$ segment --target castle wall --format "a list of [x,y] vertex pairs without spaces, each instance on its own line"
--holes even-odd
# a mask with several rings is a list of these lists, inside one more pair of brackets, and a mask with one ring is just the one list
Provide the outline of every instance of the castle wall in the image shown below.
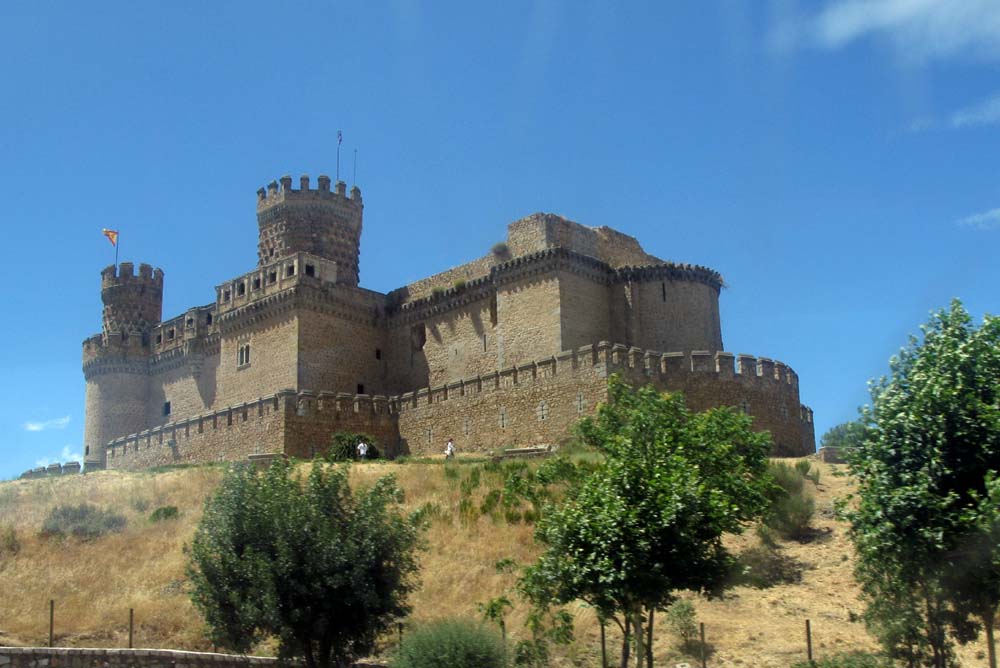
[[595,361],[593,348],[588,346],[580,350],[565,352],[543,361],[535,362],[432,388],[425,388],[396,397],[401,452],[405,454],[438,455],[442,453],[448,438],[453,438],[460,452],[486,452],[505,448],[543,444],[557,444],[566,437],[569,429],[582,415],[593,412],[599,402],[606,400],[607,388],[603,365]]
[[308,458],[325,453],[329,446],[332,434],[339,431],[361,432],[373,435],[383,452],[390,456],[397,455],[398,434],[395,416],[386,397],[286,390],[247,402],[175,421],[111,441],[106,447],[107,469],[138,470],[156,466],[185,463],[206,463],[220,461],[244,461],[250,454],[283,453],[293,457]]
[[673,351],[707,350],[713,352],[723,349],[722,342],[718,290],[701,282],[670,280],[635,281],[637,316],[635,320],[635,329],[629,340],[633,345],[646,349]]
[[[259,321],[238,324],[224,329],[221,340],[220,360],[217,372],[218,390],[215,406],[226,406],[252,400],[259,396],[272,393],[285,388],[296,389],[298,380],[298,357],[299,323],[298,318],[292,310],[284,310]],[[251,356],[250,365],[239,365],[239,346],[250,343]]]
[[[216,407],[216,398],[218,374],[221,361],[221,354],[215,353],[199,359],[197,366],[184,359],[158,372],[155,367],[149,383],[150,387],[145,428],[163,424],[173,419],[200,414],[212,410]],[[163,407],[168,400],[171,405],[170,415],[164,415]]]
[[[38,668],[51,666],[55,668],[91,668],[97,666],[104,668],[273,668],[288,664],[276,658],[162,649],[80,648],[20,647],[2,647],[0,651],[0,664],[8,668]],[[361,668],[360,664],[355,664],[356,668]]]
[[547,272],[509,281],[498,287],[497,298],[498,368],[503,368],[550,356],[561,350],[560,332],[561,327],[560,281],[557,273]]
[[[386,335],[384,329],[376,325],[371,311],[342,314],[302,309],[298,315],[299,350],[298,377],[294,387],[337,392],[357,393],[359,384],[369,394],[386,392]],[[376,360],[376,350],[382,358]]]
[[408,284],[389,293],[390,298],[405,302],[423,298],[431,295],[434,288],[448,289],[453,287],[458,280],[468,282],[489,275],[491,268],[503,260],[491,253],[487,255],[466,263]]
[[559,274],[560,304],[560,322],[561,350],[571,350],[596,341],[611,339],[610,317],[611,312],[609,300],[611,295],[607,284],[589,277],[562,270]]

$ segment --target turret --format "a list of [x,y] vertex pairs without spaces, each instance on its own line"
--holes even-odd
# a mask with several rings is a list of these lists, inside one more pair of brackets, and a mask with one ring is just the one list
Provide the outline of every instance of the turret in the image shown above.
[[116,338],[126,342],[133,337],[138,337],[143,345],[148,345],[150,329],[161,321],[162,314],[163,272],[159,269],[153,269],[149,264],[140,264],[138,275],[134,274],[133,263],[123,262],[117,267],[112,265],[102,270],[103,333],[106,343],[111,343]]
[[149,388],[150,331],[162,318],[163,271],[142,263],[136,275],[133,263],[124,262],[117,266],[110,266],[101,271],[101,292],[103,305],[102,333],[88,338],[83,344],[83,371],[87,382],[85,403],[84,456],[86,469],[101,468],[106,464],[104,446],[113,439],[140,431],[147,427],[147,404]]
[[257,191],[257,212],[259,231],[258,257],[260,267],[297,252],[304,252],[337,262],[337,283],[357,286],[359,279],[359,256],[363,206],[360,188],[354,186],[348,196],[345,182],[338,181],[332,190],[329,176],[319,176],[316,189],[310,189],[309,176],[299,178],[299,189],[292,189],[292,177],[286,176]]

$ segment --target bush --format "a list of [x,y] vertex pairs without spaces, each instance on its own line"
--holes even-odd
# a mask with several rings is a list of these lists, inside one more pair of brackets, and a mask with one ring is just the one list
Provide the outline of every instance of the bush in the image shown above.
[[20,550],[20,542],[17,537],[17,533],[12,525],[8,525],[0,529],[0,558],[16,555]]
[[157,522],[177,519],[179,516],[179,509],[175,506],[160,506],[151,513],[150,518],[151,522]]
[[468,283],[463,279],[459,279],[453,282],[453,287],[456,291],[460,291],[464,289]]
[[348,461],[357,459],[357,445],[364,440],[368,445],[367,460],[377,459],[381,456],[373,438],[369,435],[363,433],[337,432],[331,436],[331,445],[326,454],[326,459],[331,462]]
[[438,286],[434,286],[431,291],[431,295],[434,297],[439,297],[445,294],[446,290],[444,287]]
[[43,523],[41,533],[43,537],[56,536],[62,537],[69,535],[86,540],[93,539],[109,533],[121,532],[126,527],[126,519],[123,515],[85,503],[77,506],[59,506],[53,509]]
[[441,620],[418,628],[405,636],[398,652],[390,664],[393,668],[502,668],[505,663],[505,653],[503,643],[499,636],[483,626],[460,620]]
[[802,661],[793,664],[793,668],[892,668],[892,662],[882,656],[865,652],[856,651],[835,654],[835,655],[812,662]]
[[667,609],[665,615],[667,624],[671,631],[676,634],[680,642],[680,647],[685,650],[691,647],[697,638],[698,634],[698,624],[695,609],[692,603],[685,599],[677,599]]
[[507,254],[509,249],[505,242],[498,242],[492,246],[491,251],[494,255],[503,256]]
[[768,471],[776,485],[770,496],[770,507],[765,517],[765,524],[786,539],[802,539],[809,536],[809,526],[815,510],[814,500],[805,490],[805,476],[798,465],[794,468],[779,462],[771,462],[768,466]]

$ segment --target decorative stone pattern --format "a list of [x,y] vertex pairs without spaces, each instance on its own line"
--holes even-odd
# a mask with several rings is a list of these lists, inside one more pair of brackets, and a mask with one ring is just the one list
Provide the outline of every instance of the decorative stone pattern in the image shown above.
[[215,287],[215,301],[162,321],[163,271],[125,263],[102,271],[103,328],[83,343],[83,367],[86,384],[85,466],[134,469],[177,461],[219,461],[275,452],[307,457],[325,450],[333,430],[372,432],[387,453],[436,453],[451,436],[462,449],[481,450],[559,443],[576,420],[607,398],[607,373],[620,372],[630,381],[685,392],[691,407],[740,406],[775,437],[775,454],[805,454],[815,450],[811,411],[799,403],[797,376],[782,363],[724,352],[718,302],[723,278],[711,268],[663,261],[645,252],[634,238],[606,227],[590,228],[553,214],[534,214],[508,225],[505,249],[384,294],[357,287],[363,206],[360,191],[321,176],[314,191],[305,176],[295,190],[289,176],[258,191],[258,267]]

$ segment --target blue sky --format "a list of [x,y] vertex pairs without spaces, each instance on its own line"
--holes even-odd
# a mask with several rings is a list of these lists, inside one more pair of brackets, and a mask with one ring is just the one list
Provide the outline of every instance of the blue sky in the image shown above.
[[78,458],[82,449],[84,382],[80,367],[81,341],[100,329],[99,271],[114,259],[101,227],[120,229],[122,260],[149,262],[166,271],[164,316],[214,300],[213,286],[256,265],[255,190],[281,174],[334,174],[337,129],[344,130],[341,174],[350,184],[354,149],[366,205],[361,264],[362,285],[382,292],[478,256],[504,236],[506,223],[535,211],[557,212],[586,225],[609,225],[638,237],[648,251],[665,258],[719,269],[728,285],[721,298],[725,348],[783,360],[800,374],[802,400],[815,410],[817,434],[853,416],[867,398],[866,381],[886,372],[888,359],[934,310],[959,296],[976,317],[997,312],[1000,228],[1000,5],[993,0],[752,1],[619,3],[606,1],[213,3],[41,3],[10,1],[0,4],[0,57],[5,64],[0,107],[4,327],[0,364],[7,392],[0,404],[0,480],[53,460]]

